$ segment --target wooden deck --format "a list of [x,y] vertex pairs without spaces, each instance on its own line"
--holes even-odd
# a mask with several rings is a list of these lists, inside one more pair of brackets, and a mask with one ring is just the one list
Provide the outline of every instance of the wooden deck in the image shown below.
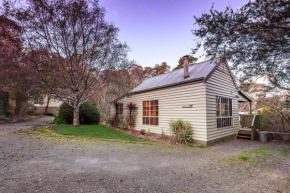
[[244,139],[250,139],[251,140],[252,136],[251,138],[252,129],[250,128],[243,127],[245,128],[239,128],[239,131],[237,135],[237,138]]
[[240,115],[240,121],[241,127],[238,132],[236,137],[239,138],[245,139],[249,139],[253,141],[255,138],[256,132],[260,127],[260,116],[258,115],[248,114],[250,115]]

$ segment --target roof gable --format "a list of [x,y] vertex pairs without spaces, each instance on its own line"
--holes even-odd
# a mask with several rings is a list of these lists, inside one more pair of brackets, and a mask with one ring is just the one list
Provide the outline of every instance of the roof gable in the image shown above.
[[[221,67],[221,65],[224,67],[226,67],[227,72],[230,76],[232,81],[240,96],[242,96],[246,101],[251,102],[252,102],[252,100],[247,93],[246,93],[240,89],[239,88],[236,82],[231,70],[230,69],[230,68],[227,63],[222,63],[222,64],[217,66],[216,69],[219,67]],[[214,69],[208,77],[204,79],[204,82],[206,82],[209,78],[211,74],[216,70]],[[239,101],[243,101],[240,97]]]

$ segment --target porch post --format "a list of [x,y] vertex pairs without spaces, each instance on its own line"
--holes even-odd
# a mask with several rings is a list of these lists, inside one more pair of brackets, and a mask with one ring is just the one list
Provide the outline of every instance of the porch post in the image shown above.
[[250,102],[250,114],[252,114],[252,102]]

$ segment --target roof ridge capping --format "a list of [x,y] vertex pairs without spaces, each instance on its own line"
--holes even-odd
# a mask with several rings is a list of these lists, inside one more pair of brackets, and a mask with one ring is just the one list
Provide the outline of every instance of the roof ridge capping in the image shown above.
[[[185,69],[182,68],[172,71],[162,74],[152,77],[148,78],[143,81],[145,81],[149,79],[155,78],[161,76],[176,72],[177,71],[181,71],[182,69],[182,71]],[[213,60],[209,60],[211,59],[207,60],[201,62],[189,64],[189,68],[193,67],[193,66],[197,65],[211,61],[211,64],[217,64],[213,62],[215,61]]]

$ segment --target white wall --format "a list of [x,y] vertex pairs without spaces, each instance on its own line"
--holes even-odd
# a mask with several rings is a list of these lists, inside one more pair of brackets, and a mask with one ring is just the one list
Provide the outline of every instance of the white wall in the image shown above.
[[[239,126],[238,102],[238,98],[235,96],[238,96],[238,91],[235,86],[229,71],[225,64],[221,64],[214,72],[206,82],[206,90],[207,100],[206,104],[207,110],[207,141],[209,141],[235,134],[238,132]],[[216,103],[216,96],[219,96],[233,99],[233,126],[225,128],[217,128]]]
[[[166,134],[170,135],[170,132],[168,124],[171,119],[180,119],[190,121],[193,127],[193,139],[199,142],[207,142],[229,136],[234,135],[238,132],[239,126],[238,101],[238,91],[233,81],[229,70],[226,65],[221,64],[213,73],[205,83],[201,82],[194,82],[171,87],[138,93],[130,97],[123,98],[119,102],[124,103],[124,117],[126,117],[127,110],[125,109],[128,102],[136,103],[138,107],[136,118],[136,124],[134,128],[135,130],[148,129],[154,133],[161,133],[163,129]],[[224,128],[217,128],[216,103],[216,96],[231,98],[233,102],[233,126]],[[145,125],[142,124],[142,102],[149,100],[159,100],[159,126]],[[188,105],[192,104],[193,108],[182,108],[183,105]],[[115,112],[114,107],[112,104],[112,116]]]
[[[60,107],[60,106],[63,102],[57,99],[51,98],[53,99],[50,99],[48,107]],[[35,107],[46,107],[48,97],[47,99],[47,95],[43,100],[43,104],[34,104]]]
[[[153,133],[160,133],[164,130],[165,134],[170,135],[169,124],[170,119],[180,119],[190,121],[193,127],[193,139],[200,141],[207,141],[206,130],[206,93],[205,84],[202,82],[193,82],[191,83],[185,84],[144,92],[136,94],[128,98],[129,97],[124,98],[119,101],[124,103],[124,114],[126,117],[126,104],[130,101],[134,103],[138,106],[136,117],[136,123],[134,129],[138,130],[145,129],[145,130],[149,129]],[[147,125],[142,124],[142,102],[149,100],[159,100],[159,126]],[[191,104],[194,106],[191,108],[182,108],[183,105],[188,105]],[[113,104],[112,106],[112,116],[115,113]]]

